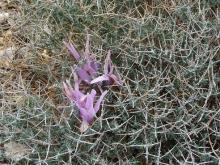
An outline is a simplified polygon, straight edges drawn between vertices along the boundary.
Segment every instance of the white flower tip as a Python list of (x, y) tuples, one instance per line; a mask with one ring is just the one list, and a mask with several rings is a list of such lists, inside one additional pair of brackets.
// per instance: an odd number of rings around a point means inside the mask
[(80, 98), (80, 102), (84, 102), (87, 98), (88, 95), (85, 95)]
[(106, 90), (101, 94), (105, 96), (107, 94), (108, 90)]
[(89, 128), (89, 124), (85, 121), (83, 120), (80, 127), (80, 132), (83, 133)]
[(100, 82), (109, 80), (109, 76), (107, 75), (104, 75), (100, 76), (94, 79), (89, 83), (92, 84)]

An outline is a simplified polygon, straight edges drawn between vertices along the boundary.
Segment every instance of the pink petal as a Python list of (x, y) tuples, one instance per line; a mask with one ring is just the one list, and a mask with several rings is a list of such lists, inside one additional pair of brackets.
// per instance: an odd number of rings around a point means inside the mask
[(121, 86), (122, 84), (122, 82), (116, 75), (112, 74), (111, 76), (110, 74), (110, 78), (114, 81), (111, 83), (111, 85), (115, 83), (117, 85)]
[(102, 102), (104, 98), (107, 93), (107, 91), (104, 91), (97, 101), (94, 108), (95, 112), (97, 113), (100, 108), (101, 102)]
[(77, 71), (77, 73), (81, 80), (82, 80), (88, 83), (91, 81), (91, 78), (89, 74), (84, 70), (80, 68), (78, 68)]
[(79, 107), (80, 113), (81, 118), (89, 123), (91, 123), (93, 119), (94, 118), (96, 113), (95, 112), (93, 108), (94, 107), (92, 107), (88, 109), (83, 107)]
[(64, 89), (66, 96), (71, 100), (69, 101), (77, 102), (84, 94), (78, 90), (72, 88), (71, 84), (69, 84), (71, 83), (67, 81), (65, 82), (67, 83), (63, 82)]
[(93, 108), (94, 99), (96, 95), (96, 91), (93, 89), (92, 88), (91, 94), (87, 95), (86, 106), (86, 108)]
[(72, 95), (73, 89), (70, 85), (70, 87), (64, 82), (63, 81), (63, 85), (66, 96), (71, 100), (72, 99)]
[(89, 112), (88, 114), (88, 109), (82, 108), (84, 107), (79, 107), (80, 113), (80, 115), (83, 121), (87, 121), (89, 123), (92, 121), (93, 117)]
[(104, 81), (108, 81), (109, 80), (109, 76), (107, 75), (104, 75), (100, 76), (94, 79), (89, 83), (92, 84)]
[(89, 127), (89, 123), (85, 120), (83, 120), (80, 127), (80, 132), (82, 133), (86, 131)]
[(63, 86), (66, 94), (69, 99), (74, 102), (77, 102), (80, 98), (84, 96), (84, 95), (79, 89), (79, 83), (80, 79), (79, 81), (78, 77), (76, 73), (73, 73), (75, 84), (75, 89), (73, 89), (69, 81), (63, 82)]
[(83, 93), (78, 90), (74, 90), (73, 94), (75, 98), (76, 103), (79, 99), (80, 101), (80, 97), (81, 98), (85, 95)]
[(93, 89), (90, 94), (88, 94), (80, 99), (80, 103), (77, 103), (78, 107), (80, 111), (80, 115), (83, 121), (86, 121), (87, 123), (91, 123), (93, 119), (96, 115), (96, 113), (99, 109), (102, 101), (107, 92), (108, 91), (103, 92), (99, 99), (97, 101), (95, 105), (95, 109), (93, 106), (96, 93), (97, 92)]
[(115, 69), (114, 74), (117, 78), (120, 85), (124, 84), (123, 83), (123, 82), (120, 75), (117, 70), (118, 69)]
[[(73, 93), (76, 100), (78, 100), (84, 95), (79, 89), (79, 85), (81, 80), (79, 80), (77, 75), (74, 71), (73, 73), (74, 81), (75, 85), (74, 83), (74, 89)], [(69, 86), (71, 86), (70, 82), (68, 82)]]
[(86, 71), (92, 76), (96, 74), (96, 70), (94, 70), (94, 67), (93, 69), (89, 63), (86, 63), (83, 67), (84, 70)]
[(96, 71), (98, 71), (98, 70), (100, 67), (100, 63), (96, 61), (95, 62), (94, 60), (90, 62), (90, 66)]
[(75, 48), (73, 44), (69, 43), (68, 43), (64, 41), (64, 45), (66, 46), (69, 51), (71, 55), (73, 55), (74, 58), (78, 61), (80, 59), (80, 55)]

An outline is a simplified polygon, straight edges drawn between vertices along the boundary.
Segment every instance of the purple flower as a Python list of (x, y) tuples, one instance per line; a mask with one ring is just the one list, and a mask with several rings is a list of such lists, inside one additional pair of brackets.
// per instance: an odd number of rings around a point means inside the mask
[(91, 123), (93, 119), (96, 115), (96, 114), (100, 108), (101, 102), (103, 101), (104, 97), (107, 93), (107, 91), (104, 91), (98, 99), (99, 100), (95, 100), (96, 92), (93, 88), (91, 92), (92, 93), (88, 93), (82, 97), (81, 98), (79, 102), (77, 103), (77, 107), (78, 107), (80, 111), (80, 115), (83, 121), (89, 123), (87, 124), (91, 124)]
[[(64, 91), (69, 100), (75, 104), (79, 111), (80, 117), (82, 120), (80, 131), (83, 132), (88, 129), (89, 126), (92, 122), (96, 115), (99, 110), (104, 98), (107, 93), (107, 91), (102, 92), (101, 86), (98, 86), (101, 94), (97, 96), (97, 92), (93, 89), (89, 92), (85, 94), (83, 89), (89, 89), (86, 87), (91, 87), (91, 84), (97, 83), (105, 81), (109, 85), (122, 85), (122, 81), (117, 71), (114, 67), (110, 57), (111, 55), (110, 51), (109, 51), (104, 64), (104, 73), (102, 76), (96, 77), (101, 64), (96, 60), (96, 59), (94, 54), (90, 53), (90, 40), (88, 34), (85, 47), (85, 51), (81, 54), (77, 51), (73, 44), (65, 42), (64, 43), (67, 48), (72, 56), (81, 64), (76, 67), (76, 69), (72, 70), (74, 78), (74, 89), (71, 85), (69, 81), (63, 82)], [(81, 81), (86, 82), (80, 85)]]
[(95, 77), (99, 68), (100, 68), (100, 64), (97, 61), (94, 55), (90, 53), (90, 38), (88, 34), (87, 36), (86, 44), (85, 46), (85, 50), (82, 57), (81, 57), (80, 53), (78, 53), (73, 44), (64, 42), (65, 45), (69, 51), (72, 56), (78, 61), (81, 59), (85, 60), (84, 61), (84, 65), (83, 63), (82, 67), (77, 67), (76, 69), (77, 75), (78, 75), (80, 79), (89, 84), (93, 77)]
[(78, 75), (81, 79), (89, 84), (93, 77), (96, 76), (97, 72), (100, 67), (99, 61), (98, 63), (95, 57), (91, 52), (90, 54), (90, 38), (88, 34), (87, 35), (86, 43), (85, 47), (84, 56), (85, 61), (84, 65), (80, 68), (77, 69), (77, 73)]
[(98, 62), (94, 61), (87, 61), (82, 67), (78, 67), (77, 66), (76, 71), (80, 79), (89, 84), (91, 82), (92, 78), (96, 76), (97, 74), (97, 70), (98, 72), (99, 66), (100, 66)]
[(74, 83), (75, 81), (74, 90), (72, 87), (69, 81), (63, 82), (64, 91), (66, 95), (69, 99), (70, 100), (76, 103), (77, 105), (77, 103), (84, 95), (79, 89), (79, 85), (81, 81), (79, 80), (77, 75), (74, 73), (73, 72), (74, 78)]
[(96, 114), (100, 108), (102, 102), (104, 98), (107, 93), (107, 91), (104, 91), (98, 99), (96, 99), (96, 92), (93, 88), (91, 92), (92, 93), (83, 94), (79, 89), (79, 85), (80, 81), (75, 73), (73, 73), (74, 75), (75, 86), (74, 89), (72, 87), (69, 82), (63, 83), (65, 93), (68, 98), (76, 105), (79, 110), (81, 119), (82, 119), (81, 128), (80, 127), (81, 132), (84, 132), (88, 127), (91, 123), (96, 115)]
[(80, 60), (80, 55), (77, 51), (72, 43), (70, 43), (64, 42), (64, 44), (67, 48), (70, 54), (78, 61)]
[(114, 85), (112, 84), (118, 85), (122, 85), (122, 81), (117, 71), (115, 70), (110, 57), (111, 55), (110, 51), (109, 51), (105, 61), (104, 68), (104, 73), (103, 75), (98, 77), (94, 79), (90, 82), (92, 84), (100, 82), (107, 81), (108, 85)]

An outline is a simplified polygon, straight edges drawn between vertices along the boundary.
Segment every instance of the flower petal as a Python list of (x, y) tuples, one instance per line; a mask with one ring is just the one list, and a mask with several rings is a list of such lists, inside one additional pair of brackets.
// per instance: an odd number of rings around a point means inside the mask
[(104, 74), (104, 75), (98, 77), (94, 79), (89, 83), (92, 84), (104, 81), (108, 81), (109, 80), (109, 76)]
[(80, 111), (80, 115), (83, 121), (84, 120), (85, 120), (89, 123), (91, 123), (93, 119), (96, 115), (96, 113), (93, 107), (94, 106), (87, 108), (89, 107), (85, 107), (79, 106), (81, 107), (78, 107)]
[(91, 81), (91, 77), (85, 70), (81, 68), (77, 68), (77, 73), (81, 80), (82, 80), (88, 83)]
[(91, 122), (94, 116), (89, 113), (88, 109), (82, 107), (78, 107), (80, 111), (80, 115), (83, 121), (85, 121), (89, 123)]
[(94, 61), (90, 61), (90, 66), (97, 72), (101, 66), (101, 65), (98, 61), (92, 60)]
[(124, 84), (123, 83), (123, 82), (119, 73), (115, 67), (114, 74), (117, 78), (120, 85)]
[(72, 95), (73, 89), (70, 85), (70, 87), (66, 84), (68, 83), (63, 82), (63, 85), (66, 96), (71, 100), (72, 99)]
[(122, 82), (116, 75), (112, 74), (111, 76), (110, 74), (110, 79), (112, 79), (112, 83), (110, 80), (110, 85), (116, 84), (117, 85), (121, 86), (122, 84)]
[(72, 56), (78, 61), (79, 61), (80, 57), (80, 55), (75, 48), (73, 44), (69, 43), (68, 43), (64, 41), (64, 44), (67, 48)]
[(91, 94), (87, 95), (86, 106), (86, 108), (90, 109), (88, 108), (93, 108), (93, 105), (96, 94), (96, 91), (93, 89), (92, 88)]
[(95, 112), (97, 113), (100, 108), (101, 102), (102, 102), (104, 98), (107, 93), (107, 91), (104, 91), (97, 101), (94, 108)]
[(96, 74), (96, 70), (95, 69), (91, 67), (90, 63), (86, 63), (83, 67), (83, 69), (87, 72), (92, 76)]
[(89, 127), (89, 123), (87, 121), (83, 120), (80, 127), (80, 132), (82, 133), (86, 131)]

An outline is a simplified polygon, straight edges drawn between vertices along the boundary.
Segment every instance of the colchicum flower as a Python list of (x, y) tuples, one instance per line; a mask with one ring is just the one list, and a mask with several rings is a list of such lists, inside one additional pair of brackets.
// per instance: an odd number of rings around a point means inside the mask
[[(75, 104), (79, 111), (80, 116), (82, 120), (80, 131), (83, 132), (88, 129), (89, 126), (92, 122), (96, 115), (99, 110), (104, 98), (107, 93), (107, 91), (102, 92), (101, 86), (98, 86), (101, 93), (98, 97), (96, 90), (92, 89), (91, 92), (86, 93), (86, 95), (82, 89), (89, 87), (93, 84), (101, 82), (105, 82), (109, 85), (122, 85), (122, 81), (119, 75), (113, 65), (110, 57), (111, 55), (109, 51), (106, 59), (104, 65), (104, 74), (96, 78), (98, 71), (100, 68), (100, 63), (96, 59), (94, 55), (90, 52), (89, 35), (87, 35), (87, 39), (85, 47), (85, 51), (81, 54), (77, 51), (73, 44), (65, 42), (64, 43), (70, 53), (75, 59), (79, 63), (83, 62), (83, 64), (79, 66), (72, 70), (74, 79), (74, 89), (71, 85), (69, 81), (63, 82), (64, 91), (69, 100)], [(82, 81), (86, 83), (81, 84)]]
[(74, 90), (72, 87), (69, 81), (63, 82), (64, 91), (66, 95), (69, 99), (69, 100), (74, 102), (76, 105), (78, 101), (79, 103), (79, 101), (84, 95), (79, 89), (80, 80), (79, 80), (77, 75), (73, 72), (75, 85), (74, 86)]
[(99, 68), (99, 63), (94, 61), (88, 61), (81, 67), (77, 67), (76, 69), (77, 75), (78, 73), (79, 78), (88, 84), (90, 83), (93, 77), (95, 77)]
[(82, 67), (78, 67), (77, 66), (76, 71), (80, 79), (89, 84), (93, 78), (95, 75), (96, 77), (97, 72), (100, 67), (100, 65), (98, 61), (96, 59), (94, 55), (90, 53), (90, 43), (89, 45), (90, 40), (89, 35), (87, 35), (87, 39), (84, 54), (83, 52), (83, 56), (80, 55), (80, 53), (78, 53), (73, 44), (64, 42), (65, 46), (66, 46), (70, 53), (76, 60), (77, 61), (84, 60), (84, 63)]
[(105, 61), (104, 68), (104, 73), (103, 75), (98, 77), (94, 79), (90, 82), (92, 84), (100, 82), (106, 81), (108, 85), (120, 85), (118, 86), (122, 85), (122, 81), (117, 71), (115, 70), (110, 57), (111, 55), (110, 51), (109, 51)]
[(81, 129), (80, 127), (81, 132), (84, 132), (86, 130), (93, 120), (94, 117), (96, 117), (96, 114), (100, 108), (100, 106), (104, 98), (107, 93), (107, 91), (104, 91), (101, 95), (97, 100), (95, 100), (96, 92), (93, 88), (91, 92), (92, 93), (88, 93), (83, 97), (82, 97), (79, 103), (78, 107), (80, 111), (80, 115), (82, 119)]
[(70, 101), (74, 102), (77, 107), (79, 110), (82, 121), (80, 129), (81, 133), (82, 132), (86, 131), (96, 115), (96, 114), (99, 110), (102, 102), (104, 98), (107, 93), (107, 91), (104, 91), (98, 99), (96, 99), (96, 92), (93, 88), (91, 92), (92, 93), (83, 94), (79, 89), (79, 85), (80, 81), (75, 73), (74, 74), (73, 72), (74, 76), (75, 85), (74, 90), (69, 82), (63, 83), (64, 89), (66, 95), (70, 100)]

